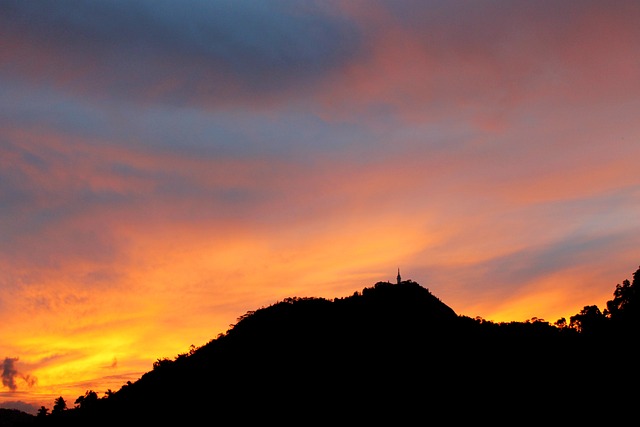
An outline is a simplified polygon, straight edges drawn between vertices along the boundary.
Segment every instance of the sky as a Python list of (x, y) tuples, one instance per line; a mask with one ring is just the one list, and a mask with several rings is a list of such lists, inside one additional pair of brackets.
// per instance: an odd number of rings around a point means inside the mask
[(459, 314), (498, 322), (567, 319), (593, 304), (603, 310), (618, 285), (640, 266), (640, 119), (640, 1), (407, 0), (292, 1), (116, 0), (74, 1), (0, 0), (0, 358), (3, 362), (0, 406), (34, 412), (62, 395), (70, 406), (89, 389), (102, 395), (140, 377), (158, 359), (176, 357), (225, 333), (243, 314), (291, 297), (339, 298), (401, 275), (422, 285)]

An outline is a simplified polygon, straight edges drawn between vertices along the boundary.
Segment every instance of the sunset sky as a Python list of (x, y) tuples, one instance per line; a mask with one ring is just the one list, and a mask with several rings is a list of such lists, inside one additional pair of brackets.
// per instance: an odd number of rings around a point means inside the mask
[(239, 316), (289, 297), (345, 297), (381, 281), (394, 280), (399, 267), (403, 278), (419, 282), (459, 314), (496, 321), (523, 321), (536, 317), (551, 322), (577, 314), (587, 304), (604, 309), (617, 284), (630, 277), (640, 264), (640, 1), (438, 0), (273, 1), (137, 0), (72, 1), (0, 0), (0, 357), (3, 361), (0, 406), (33, 411), (63, 395), (69, 406), (88, 389), (102, 395), (142, 376), (158, 358), (173, 358), (226, 332)]

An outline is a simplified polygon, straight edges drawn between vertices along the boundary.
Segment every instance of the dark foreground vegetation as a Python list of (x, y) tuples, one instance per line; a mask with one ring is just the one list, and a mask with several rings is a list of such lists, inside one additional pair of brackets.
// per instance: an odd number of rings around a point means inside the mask
[(42, 407), (39, 414), (1, 425), (76, 426), (181, 425), (241, 425), (271, 423), (292, 425), (392, 423), (396, 425), (468, 425), (488, 422), (503, 425), (608, 425), (637, 423), (640, 394), (638, 390), (639, 354), (637, 349), (640, 320), (640, 268), (633, 275), (633, 279), (617, 285), (603, 312), (596, 306), (587, 306), (578, 314), (551, 324), (541, 319), (519, 322), (498, 323), (459, 315), (418, 283), (407, 281), (394, 284), (383, 281), (343, 299), (291, 298), (245, 314), (224, 334), (173, 359), (158, 359), (151, 370), (139, 379), (101, 397), (91, 389), (72, 403), (57, 398), (52, 409)]

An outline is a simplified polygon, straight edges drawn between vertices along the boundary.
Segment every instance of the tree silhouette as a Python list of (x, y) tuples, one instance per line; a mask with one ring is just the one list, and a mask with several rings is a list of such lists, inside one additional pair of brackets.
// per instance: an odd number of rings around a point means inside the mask
[(76, 399), (75, 404), (84, 409), (94, 406), (98, 400), (98, 396), (96, 392), (92, 390), (87, 390), (83, 396), (80, 396)]
[(48, 415), (48, 413), (49, 409), (44, 406), (42, 406), (38, 409), (37, 414), (37, 416), (40, 417), (44, 417)]
[(60, 396), (54, 400), (54, 405), (51, 413), (53, 414), (57, 414), (61, 413), (67, 409), (67, 405), (65, 399), (61, 396)]
[(606, 318), (596, 305), (589, 306), (585, 306), (580, 313), (570, 317), (570, 326), (576, 329), (583, 334), (595, 334), (601, 332), (605, 325)]
[(565, 318), (563, 317), (559, 319), (553, 324), (557, 327), (561, 329), (567, 327), (567, 323)]
[(637, 326), (640, 322), (640, 267), (633, 275), (633, 283), (628, 280), (624, 280), (622, 284), (617, 284), (614, 293), (614, 298), (607, 302), (607, 308), (604, 314), (609, 318), (618, 326), (626, 328), (633, 326)]

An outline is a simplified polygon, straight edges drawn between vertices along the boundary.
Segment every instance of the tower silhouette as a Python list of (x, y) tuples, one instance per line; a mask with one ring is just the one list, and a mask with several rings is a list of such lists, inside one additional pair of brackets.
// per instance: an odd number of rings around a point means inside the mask
[(397, 284), (400, 284), (401, 282), (401, 277), (399, 267), (398, 269), (397, 280)]

